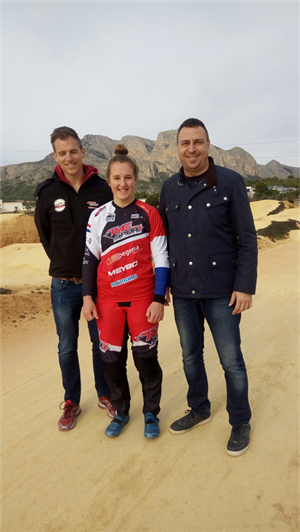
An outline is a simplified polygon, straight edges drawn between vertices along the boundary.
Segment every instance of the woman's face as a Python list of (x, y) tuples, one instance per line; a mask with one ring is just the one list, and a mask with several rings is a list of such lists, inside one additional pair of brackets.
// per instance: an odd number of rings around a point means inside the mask
[(110, 170), (109, 184), (111, 187), (116, 205), (124, 207), (130, 204), (134, 199), (134, 190), (136, 182), (132, 166), (127, 162), (116, 162), (111, 165)]

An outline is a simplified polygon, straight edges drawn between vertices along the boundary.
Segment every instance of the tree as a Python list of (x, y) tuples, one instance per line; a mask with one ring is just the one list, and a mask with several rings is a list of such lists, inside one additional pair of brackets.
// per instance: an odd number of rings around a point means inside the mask
[(155, 193), (148, 195), (146, 198), (146, 203), (147, 203), (152, 206), (156, 208), (158, 208), (159, 204), (160, 197), (160, 193)]
[(267, 195), (269, 194), (269, 190), (267, 185), (263, 182), (260, 182), (255, 185), (255, 193), (258, 194), (263, 194)]

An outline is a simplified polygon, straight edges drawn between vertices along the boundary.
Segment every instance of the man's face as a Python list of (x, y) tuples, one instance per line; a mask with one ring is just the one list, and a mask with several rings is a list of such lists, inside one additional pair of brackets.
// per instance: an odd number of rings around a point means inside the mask
[(185, 175), (191, 177), (199, 175), (207, 170), (209, 165), (208, 157), (210, 142), (207, 138), (207, 135), (204, 129), (200, 126), (192, 128), (183, 127), (179, 132), (177, 146), (179, 158), (183, 166)]
[(53, 154), (56, 161), (60, 166), (64, 173), (66, 177), (70, 176), (72, 178), (82, 175), (82, 161), (85, 156), (85, 152), (84, 148), (80, 148), (78, 141), (74, 137), (69, 137), (65, 140), (57, 139), (55, 142), (55, 151)]

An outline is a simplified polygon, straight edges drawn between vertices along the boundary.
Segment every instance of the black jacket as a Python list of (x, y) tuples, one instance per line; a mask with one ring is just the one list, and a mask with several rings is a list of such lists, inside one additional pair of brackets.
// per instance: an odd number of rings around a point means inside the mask
[(257, 238), (251, 210), (243, 178), (236, 172), (215, 165), (209, 156), (209, 169), (205, 174), (205, 179), (194, 188), (190, 188), (182, 170), (163, 183), (159, 209), (167, 231), (170, 262), (170, 284), (173, 296), (189, 298), (221, 298), (230, 297), (233, 291), (255, 294), (257, 271)]
[[(35, 192), (36, 201), (35, 220), (41, 242), (50, 260), (49, 275), (56, 277), (81, 277), (86, 234), (87, 222), (92, 211), (112, 199), (112, 194), (108, 183), (97, 175), (97, 169), (91, 166), (83, 165), (86, 177), (78, 192), (69, 184), (60, 179), (55, 170), (52, 178), (48, 179), (39, 185)], [(59, 172), (59, 168), (54, 169)]]

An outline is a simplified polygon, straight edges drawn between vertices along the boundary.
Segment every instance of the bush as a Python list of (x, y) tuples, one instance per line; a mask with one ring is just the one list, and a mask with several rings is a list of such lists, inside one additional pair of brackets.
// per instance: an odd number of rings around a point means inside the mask
[(12, 290), (10, 289), (2, 288), (1, 286), (0, 291), (0, 295), (11, 294), (12, 292)]
[(295, 220), (290, 219), (286, 221), (281, 222), (273, 221), (271, 223), (268, 227), (257, 230), (257, 234), (268, 238), (274, 242), (274, 241), (287, 238), (291, 230), (300, 229), (299, 223)]
[(273, 215), (277, 214), (285, 209), (284, 203), (283, 202), (279, 202), (281, 203), (272, 211), (268, 213), (268, 217), (269, 215)]
[(155, 193), (148, 195), (146, 198), (146, 203), (156, 208), (158, 208), (159, 204), (160, 197), (160, 193)]

